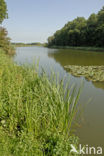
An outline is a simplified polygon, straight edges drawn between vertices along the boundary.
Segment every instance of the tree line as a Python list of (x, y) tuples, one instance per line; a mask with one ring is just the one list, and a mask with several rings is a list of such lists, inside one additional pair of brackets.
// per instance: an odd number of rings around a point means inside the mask
[(81, 46), (87, 46), (100, 47), (104, 47), (104, 7), (96, 14), (94, 13), (90, 15), (91, 16), (87, 19), (86, 19), (83, 17), (78, 17), (72, 21), (70, 21), (66, 24), (65, 25), (62, 29), (55, 32), (54, 35), (49, 37), (48, 40), (48, 46)]
[(8, 36), (8, 32), (3, 26), (2, 28), (2, 23), (4, 20), (4, 19), (8, 18), (7, 8), (7, 4), (6, 4), (5, 0), (0, 0), (0, 48), (1, 48), (8, 54), (14, 54), (15, 52), (15, 51), (12, 45), (11, 44), (10, 40), (11, 40)]

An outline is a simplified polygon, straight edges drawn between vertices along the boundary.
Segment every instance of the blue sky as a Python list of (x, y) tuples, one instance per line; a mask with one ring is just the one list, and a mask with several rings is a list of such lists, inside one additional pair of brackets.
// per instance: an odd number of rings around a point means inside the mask
[(13, 42), (23, 42), (27, 43), (28, 42), (46, 42), (48, 37), (54, 33), (57, 30), (63, 27), (68, 21), (72, 20), (78, 16), (83, 16), (87, 19), (91, 13), (97, 13), (104, 5), (104, 0), (6, 0), (8, 8), (9, 19), (8, 19), (3, 22), (3, 26), (6, 27)]

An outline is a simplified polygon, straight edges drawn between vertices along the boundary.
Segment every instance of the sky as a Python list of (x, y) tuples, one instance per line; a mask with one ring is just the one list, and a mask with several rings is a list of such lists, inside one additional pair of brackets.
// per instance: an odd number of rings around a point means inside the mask
[(11, 37), (13, 43), (14, 42), (22, 42), (26, 43), (37, 42), (42, 42), (42, 43), (46, 42), (48, 37), (52, 35), (58, 30), (64, 26), (67, 22), (72, 20), (76, 18), (77, 17), (83, 17), (87, 18), (93, 13), (97, 13), (104, 5), (104, 0), (6, 0), (8, 9), (9, 18), (4, 21), (2, 25), (7, 29), (10, 37)]

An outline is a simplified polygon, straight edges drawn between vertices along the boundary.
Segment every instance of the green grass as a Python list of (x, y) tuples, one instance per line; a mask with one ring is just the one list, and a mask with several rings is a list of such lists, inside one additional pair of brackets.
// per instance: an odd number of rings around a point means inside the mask
[(76, 106), (78, 102), (80, 90), (75, 97), (75, 89), (69, 89), (67, 95), (66, 94), (67, 86), (65, 91), (63, 88), (63, 81), (60, 85), (56, 83), (55, 78), (51, 77), (54, 81), (50, 82), (46, 75), (47, 74), (38, 75), (36, 68), (32, 68), (24, 66), (20, 67), (13, 63), (11, 59), (7, 56), (0, 50), (0, 155), (5, 156), (67, 156), (71, 156), (70, 151), (70, 144), (77, 146), (78, 142), (78, 138), (71, 133), (71, 126), (75, 116), (76, 112)]

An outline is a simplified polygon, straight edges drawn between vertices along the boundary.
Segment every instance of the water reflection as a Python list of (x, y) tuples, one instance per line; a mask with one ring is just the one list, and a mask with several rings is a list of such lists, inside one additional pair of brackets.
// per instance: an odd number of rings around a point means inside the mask
[(48, 56), (51, 57), (52, 57), (63, 66), (70, 64), (71, 65), (87, 65), (85, 66), (92, 65), (104, 65), (104, 53), (102, 52), (93, 52), (74, 50), (63, 49), (59, 49), (59, 50), (56, 51), (58, 52), (54, 51), (54, 53), (48, 53)]
[(104, 83), (98, 82), (93, 82), (93, 84), (96, 88), (100, 88), (104, 90)]

